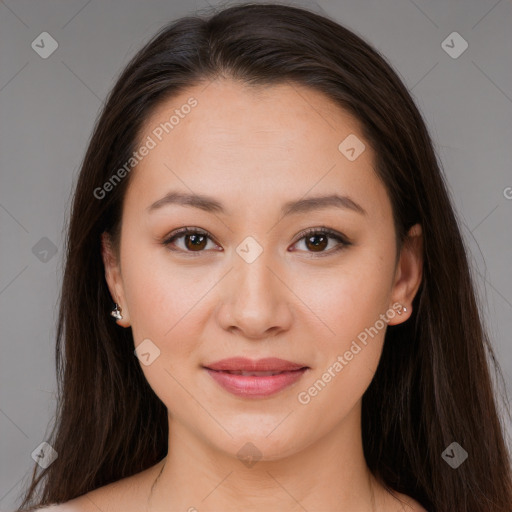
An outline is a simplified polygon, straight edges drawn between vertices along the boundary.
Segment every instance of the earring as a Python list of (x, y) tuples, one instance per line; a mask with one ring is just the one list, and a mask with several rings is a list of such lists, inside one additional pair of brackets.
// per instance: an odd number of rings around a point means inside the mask
[(123, 318), (121, 314), (121, 308), (117, 305), (119, 304), (115, 303), (115, 307), (111, 312), (111, 316), (118, 320), (122, 319)]
[(402, 313), (403, 312), (407, 312), (407, 309), (404, 305), (403, 310), (403, 311), (398, 311), (398, 314), (401, 315)]

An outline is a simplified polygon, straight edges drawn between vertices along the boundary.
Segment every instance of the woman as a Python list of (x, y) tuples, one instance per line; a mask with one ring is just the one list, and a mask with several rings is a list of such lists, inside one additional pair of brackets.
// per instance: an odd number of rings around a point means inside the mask
[[(70, 224), (57, 341), (57, 365), (61, 385), (57, 421), (49, 444), (58, 455), (33, 481), (19, 510), (52, 505), (48, 510), (190, 510), (425, 511), (510, 512), (512, 489), (510, 464), (486, 358), (494, 354), (482, 326), (462, 238), (427, 129), (409, 93), (384, 58), (359, 37), (333, 21), (296, 7), (258, 4), (233, 6), (206, 18), (188, 17), (166, 26), (132, 59), (115, 84), (92, 136), (77, 183)], [(39, 484), (43, 495), (34, 499)]]

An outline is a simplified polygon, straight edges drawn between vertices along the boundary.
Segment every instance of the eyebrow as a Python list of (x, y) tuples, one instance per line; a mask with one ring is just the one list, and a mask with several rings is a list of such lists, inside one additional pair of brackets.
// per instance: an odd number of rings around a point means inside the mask
[[(335, 194), (331, 194), (326, 196), (320, 196), (307, 198), (286, 202), (281, 209), (281, 216), (303, 213), (307, 213), (313, 211), (332, 207), (351, 210), (362, 215), (367, 215), (366, 210), (360, 205), (348, 196)], [(146, 209), (150, 213), (165, 206), (176, 205), (198, 208), (207, 212), (225, 214), (227, 213), (222, 203), (212, 197), (198, 194), (193, 194), (171, 191), (163, 197), (152, 204)]]

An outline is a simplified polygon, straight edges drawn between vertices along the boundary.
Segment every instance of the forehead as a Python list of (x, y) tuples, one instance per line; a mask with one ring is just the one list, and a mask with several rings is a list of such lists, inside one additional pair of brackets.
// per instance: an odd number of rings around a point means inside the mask
[[(148, 204), (171, 189), (214, 195), (226, 203), (243, 199), (246, 206), (278, 201), (279, 205), (288, 200), (304, 196), (337, 192), (341, 194), (358, 196), (366, 210), (377, 215), (385, 215), (390, 212), (387, 195), (373, 168), (373, 151), (362, 136), (359, 122), (322, 93), (296, 84), (286, 84), (252, 87), (234, 81), (222, 79), (191, 87), (160, 104), (146, 121), (141, 130), (137, 147), (150, 140), (152, 148), (139, 162), (134, 169), (128, 196)], [(345, 139), (366, 148), (352, 162), (339, 148)]]

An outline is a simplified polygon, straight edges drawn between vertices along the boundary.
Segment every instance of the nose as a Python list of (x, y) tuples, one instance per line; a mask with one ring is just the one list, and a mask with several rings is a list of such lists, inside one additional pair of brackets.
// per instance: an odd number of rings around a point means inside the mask
[(222, 292), (221, 303), (217, 310), (218, 320), (223, 329), (249, 339), (256, 340), (268, 338), (289, 329), (293, 318), (291, 301), (293, 297), (293, 293), (287, 285), (285, 277), (275, 264), (271, 266), (271, 262), (264, 251), (255, 261), (248, 263), (236, 255), (233, 267), (226, 278), (226, 282)]

